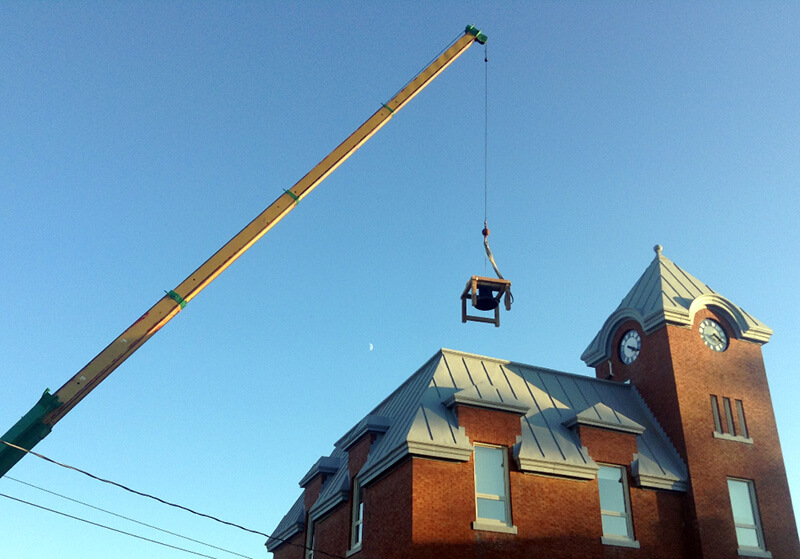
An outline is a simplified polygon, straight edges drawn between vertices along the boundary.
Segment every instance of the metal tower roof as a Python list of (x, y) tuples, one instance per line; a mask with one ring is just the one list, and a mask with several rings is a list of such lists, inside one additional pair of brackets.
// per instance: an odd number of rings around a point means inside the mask
[(691, 327), (696, 311), (702, 308), (713, 308), (723, 313), (729, 320), (738, 338), (760, 343), (768, 342), (773, 332), (770, 328), (690, 274), (662, 255), (662, 246), (653, 247), (656, 253), (655, 258), (609, 318), (581, 356), (588, 366), (595, 366), (611, 357), (611, 338), (621, 322), (632, 319), (640, 323), (646, 335), (667, 324)]

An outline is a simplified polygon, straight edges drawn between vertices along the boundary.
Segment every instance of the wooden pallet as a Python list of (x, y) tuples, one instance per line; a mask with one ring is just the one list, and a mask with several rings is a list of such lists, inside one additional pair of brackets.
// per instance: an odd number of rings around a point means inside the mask
[[(481, 322), (494, 324), (498, 328), (500, 324), (500, 307), (499, 303), (502, 297), (504, 300), (506, 310), (510, 310), (511, 306), (510, 288), (511, 282), (504, 279), (483, 277), (479, 276), (472, 276), (468, 282), (461, 296), (462, 304), (462, 323), (469, 321)], [(481, 287), (490, 289), (493, 297), (498, 304), (494, 309), (494, 317), (469, 315), (467, 312), (467, 301), (470, 300), (473, 307), (477, 307), (477, 303), (478, 291)]]

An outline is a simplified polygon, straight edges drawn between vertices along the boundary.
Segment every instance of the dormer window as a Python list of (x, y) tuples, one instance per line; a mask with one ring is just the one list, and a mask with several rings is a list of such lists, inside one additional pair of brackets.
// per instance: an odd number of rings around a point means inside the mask
[(598, 470), (597, 475), (599, 491), (603, 535), (602, 542), (607, 545), (617, 545), (627, 547), (639, 547), (633, 536), (633, 526), (627, 480), (627, 472), (625, 467), (610, 465), (601, 465)]
[(476, 520), (473, 524), (473, 529), (516, 533), (516, 528), (511, 523), (511, 513), (509, 499), (509, 480), (507, 456), (506, 448), (502, 447), (476, 444), (474, 448), (474, 462), (476, 509)]
[(315, 535), (315, 527), (314, 522), (309, 517), (307, 525), (308, 526), (306, 534), (305, 550), (304, 559), (314, 559)]
[(351, 520), (351, 551), (356, 551), (360, 549), (362, 545), (363, 533), (364, 509), (363, 490), (360, 483), (357, 479), (353, 481)]

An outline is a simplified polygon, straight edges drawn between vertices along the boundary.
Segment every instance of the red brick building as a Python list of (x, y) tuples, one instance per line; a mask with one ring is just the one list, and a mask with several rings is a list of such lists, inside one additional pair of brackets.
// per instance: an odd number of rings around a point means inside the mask
[(279, 559), (323, 559), (327, 557), (460, 559), (492, 557), (603, 558), (700, 558), (769, 557), (781, 559), (800, 558), (800, 547), (761, 351), (773, 332), (756, 319), (665, 258), (656, 246), (656, 257), (581, 357), (597, 373), (595, 378), (442, 349), (339, 441), (330, 455), (321, 458), (300, 481), (303, 493), (269, 538), (267, 548)]

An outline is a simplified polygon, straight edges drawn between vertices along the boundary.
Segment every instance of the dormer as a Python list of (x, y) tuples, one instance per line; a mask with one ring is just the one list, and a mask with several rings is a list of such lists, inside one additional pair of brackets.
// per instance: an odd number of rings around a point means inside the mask
[(348, 453), (348, 467), (352, 475), (356, 475), (366, 462), (372, 445), (391, 428), (391, 419), (382, 415), (370, 414), (365, 417), (334, 445)]
[(459, 427), (464, 429), (471, 442), (477, 441), (513, 447), (521, 431), (520, 418), (530, 412), (530, 405), (520, 401), (508, 387), (498, 387), (488, 382), (482, 382), (455, 392), (441, 402), (456, 415)]
[(342, 458), (330, 456), (322, 456), (317, 461), (303, 477), (298, 484), (304, 489), (304, 495), (305, 509), (310, 510), (317, 500), (323, 487), (328, 479), (336, 473), (342, 465)]

